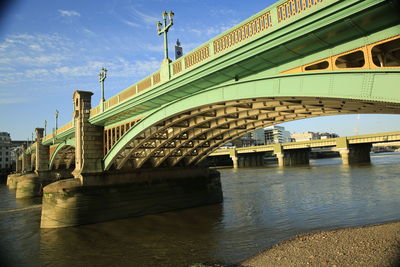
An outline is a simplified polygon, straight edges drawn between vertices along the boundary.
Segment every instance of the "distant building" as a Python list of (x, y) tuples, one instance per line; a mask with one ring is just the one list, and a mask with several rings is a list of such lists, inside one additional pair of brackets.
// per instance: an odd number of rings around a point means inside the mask
[(330, 133), (324, 132), (326, 133), (319, 133), (320, 139), (324, 139), (335, 138), (339, 137), (339, 135), (335, 133)]
[(12, 168), (11, 151), (11, 141), (10, 134), (6, 132), (0, 132), (0, 171), (1, 173), (10, 172)]
[(237, 147), (246, 147), (253, 146), (264, 145), (265, 143), (264, 129), (259, 129), (252, 132), (248, 133), (247, 133), (233, 141), (232, 142), (233, 145)]
[(265, 130), (263, 129), (259, 129), (252, 132), (251, 133), (251, 137), (254, 141), (254, 145), (256, 146), (261, 145), (265, 145)]
[(269, 144), (282, 143), (290, 142), (292, 141), (291, 139), (290, 132), (285, 130), (285, 128), (281, 126), (277, 126), (275, 125), (273, 126), (272, 126), (264, 128), (264, 132), (265, 144)]
[(291, 138), (294, 139), (295, 142), (304, 141), (308, 141), (313, 140), (320, 139), (320, 137), (318, 133), (312, 132), (304, 132), (302, 133), (293, 133), (291, 134)]

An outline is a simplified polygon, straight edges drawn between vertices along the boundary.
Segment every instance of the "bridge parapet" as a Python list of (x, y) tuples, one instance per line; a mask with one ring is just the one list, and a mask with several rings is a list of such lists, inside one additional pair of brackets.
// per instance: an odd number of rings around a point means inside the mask
[[(295, 16), (301, 13), (305, 13), (310, 14), (321, 10), (339, 1), (337, 0), (324, 1), (320, 0), (290, 0), (288, 1), (282, 0), (261, 11), (228, 30), (224, 32), (178, 59), (172, 62), (168, 61), (167, 66), (171, 75), (165, 79), (160, 73), (162, 68), (156, 72), (150, 75), (116, 95), (112, 97), (104, 103), (104, 111), (108, 110), (119, 105), (127, 100), (135, 97), (142, 92), (155, 88), (185, 73), (189, 70), (199, 67), (209, 61), (224, 55), (232, 49), (236, 49), (247, 44), (248, 42), (253, 41), (277, 30), (287, 25), (279, 25), (279, 23), (290, 17), (292, 22), (297, 19)], [(89, 111), (92, 118), (99, 115), (101, 112), (100, 106), (96, 106)]]
[(74, 128), (74, 124), (73, 121), (70, 121), (55, 131), (49, 134), (44, 137), (43, 136), (42, 142), (46, 142), (47, 145), (48, 143), (48, 141), (56, 138), (63, 134), (64, 134), (68, 131)]

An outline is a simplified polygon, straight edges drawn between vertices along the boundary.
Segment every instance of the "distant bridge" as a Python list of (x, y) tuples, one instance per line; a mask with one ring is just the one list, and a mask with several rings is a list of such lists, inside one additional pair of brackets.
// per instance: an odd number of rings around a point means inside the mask
[(257, 146), (235, 148), (219, 149), (210, 154), (209, 157), (228, 156), (232, 159), (234, 167), (247, 166), (254, 166), (261, 165), (262, 158), (266, 152), (273, 152), (277, 157), (279, 166), (302, 164), (308, 163), (310, 149), (315, 148), (332, 147), (341, 154), (343, 164), (348, 165), (352, 163), (364, 162), (368, 162), (369, 154), (372, 144), (379, 143), (400, 141), (400, 131), (383, 133), (334, 138), (323, 139), (304, 141), (273, 144)]

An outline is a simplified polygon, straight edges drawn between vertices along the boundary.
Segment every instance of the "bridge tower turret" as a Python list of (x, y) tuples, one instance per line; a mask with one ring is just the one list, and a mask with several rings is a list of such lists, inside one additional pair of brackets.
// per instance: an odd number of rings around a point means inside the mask
[(44, 128), (37, 128), (35, 129), (36, 135), (36, 161), (35, 172), (39, 175), (37, 176), (42, 176), (43, 172), (47, 172), (49, 169), (49, 146), (42, 145), (42, 141), (44, 136)]
[(74, 110), (75, 134), (75, 140), (76, 144), (75, 149), (75, 169), (72, 173), (75, 178), (80, 178), (83, 185), (84, 183), (84, 174), (102, 173), (103, 169), (102, 167), (103, 145), (103, 127), (92, 125), (89, 121), (91, 105), (91, 100), (92, 92), (84, 91), (75, 91), (73, 95)]

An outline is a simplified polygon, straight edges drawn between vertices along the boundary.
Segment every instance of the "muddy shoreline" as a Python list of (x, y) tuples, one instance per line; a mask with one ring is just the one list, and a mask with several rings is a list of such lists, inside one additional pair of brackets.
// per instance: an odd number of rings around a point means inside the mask
[(295, 266), (378, 266), (396, 267), (400, 266), (400, 222), (393, 222), (384, 224), (357, 228), (348, 228), (300, 235), (278, 244), (247, 260), (234, 266), (242, 267)]
[(192, 267), (282, 267), (315, 266), (327, 266), (331, 267), (354, 266), (400, 267), (400, 222), (391, 222), (377, 225), (354, 228), (348, 228), (311, 233), (299, 235), (275, 245), (272, 247), (240, 263), (229, 265), (218, 263), (198, 263), (189, 266)]

